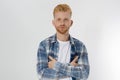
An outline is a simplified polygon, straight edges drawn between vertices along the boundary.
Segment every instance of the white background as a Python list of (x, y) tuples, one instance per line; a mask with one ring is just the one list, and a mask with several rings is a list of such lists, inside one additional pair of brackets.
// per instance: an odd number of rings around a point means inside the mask
[(0, 0), (0, 80), (38, 80), (37, 76), (36, 67), (37, 50), (40, 41), (54, 34), (55, 30), (51, 22), (53, 18), (52, 13), (54, 7), (59, 3), (66, 3), (70, 5), (72, 9), (73, 13), (72, 20), (73, 18), (74, 23), (70, 30), (71, 35), (85, 43), (86, 46), (89, 54), (90, 72), (89, 79), (87, 80), (120, 80), (119, 74), (120, 72), (120, 18), (120, 1), (118, 0), (63, 0), (32, 0)]

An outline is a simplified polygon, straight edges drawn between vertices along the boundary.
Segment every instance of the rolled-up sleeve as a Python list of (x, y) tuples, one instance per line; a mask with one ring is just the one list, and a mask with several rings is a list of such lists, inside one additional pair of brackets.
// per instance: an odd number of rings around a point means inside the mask
[(73, 77), (79, 79), (87, 79), (89, 74), (89, 68), (88, 55), (85, 45), (83, 45), (82, 48), (80, 57), (78, 61), (78, 66), (75, 67), (67, 64), (59, 63), (61, 62), (56, 62), (54, 66), (54, 70), (55, 70), (68, 76)]

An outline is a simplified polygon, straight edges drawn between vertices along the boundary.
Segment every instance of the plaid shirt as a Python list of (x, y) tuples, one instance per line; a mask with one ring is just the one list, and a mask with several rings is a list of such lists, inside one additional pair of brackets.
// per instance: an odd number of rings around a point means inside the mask
[(37, 54), (37, 70), (39, 78), (39, 80), (57, 80), (67, 77), (72, 77), (72, 80), (86, 80), (88, 77), (89, 73), (89, 69), (88, 54), (86, 50), (86, 48), (84, 44), (80, 41), (70, 36), (69, 37), (70, 42), (71, 46), (71, 50), (70, 55), (71, 53), (70, 62), (76, 57), (74, 56), (79, 56), (77, 63), (78, 63), (78, 66), (74, 66), (76, 67), (70, 65), (70, 63), (66, 63), (66, 64), (58, 62), (58, 61), (54, 64), (54, 68), (52, 69), (48, 68), (48, 63), (50, 60), (49, 61), (48, 56), (52, 56), (53, 58), (57, 60), (58, 59), (59, 43), (56, 38), (56, 35), (54, 35), (50, 37), (40, 42), (40, 43)]

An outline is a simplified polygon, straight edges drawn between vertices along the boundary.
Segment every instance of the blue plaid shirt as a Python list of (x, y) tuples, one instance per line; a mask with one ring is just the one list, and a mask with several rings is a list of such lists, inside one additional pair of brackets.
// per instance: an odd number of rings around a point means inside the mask
[(56, 35), (54, 35), (50, 37), (40, 42), (40, 43), (37, 54), (37, 70), (39, 78), (39, 80), (57, 80), (67, 77), (72, 77), (72, 80), (86, 80), (88, 77), (89, 73), (89, 69), (88, 54), (86, 50), (86, 48), (84, 44), (80, 41), (70, 36), (69, 37), (70, 42), (71, 46), (71, 50), (70, 55), (71, 53), (70, 62), (76, 57), (74, 56), (79, 56), (77, 63), (78, 63), (78, 66), (74, 66), (76, 67), (70, 65), (70, 63), (66, 63), (66, 64), (58, 62), (58, 61), (56, 62), (53, 69), (48, 68), (48, 62), (50, 61), (48, 57), (48, 56), (52, 56), (53, 58), (57, 60), (58, 59), (59, 43), (56, 38)]

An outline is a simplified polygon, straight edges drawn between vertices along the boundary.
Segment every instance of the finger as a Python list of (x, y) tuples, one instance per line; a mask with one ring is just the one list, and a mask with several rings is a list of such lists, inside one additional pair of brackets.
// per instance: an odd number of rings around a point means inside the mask
[(77, 62), (76, 64), (75, 62), (74, 66), (78, 66)]
[(48, 67), (50, 63), (48, 61)]
[(51, 64), (52, 63), (48, 62), (48, 68), (50, 68)]
[(54, 60), (50, 55), (49, 58), (50, 60)]
[(73, 66), (77, 66), (78, 64), (74, 62), (69, 63)]
[(76, 62), (78, 60), (78, 56), (76, 56), (73, 61), (74, 62)]

